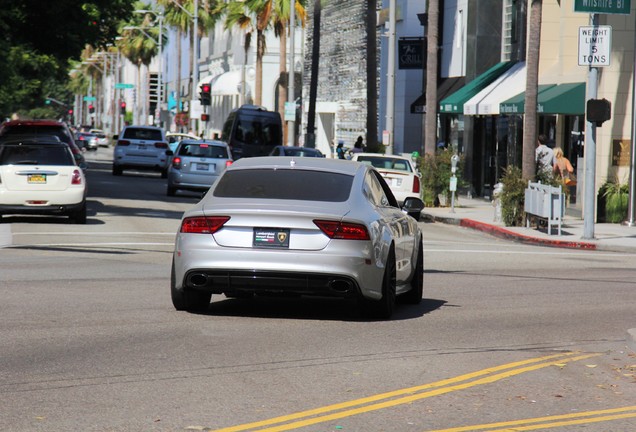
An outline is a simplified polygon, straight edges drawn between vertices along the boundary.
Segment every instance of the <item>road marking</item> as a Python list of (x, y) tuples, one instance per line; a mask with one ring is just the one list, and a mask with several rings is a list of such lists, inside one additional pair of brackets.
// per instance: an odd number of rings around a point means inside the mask
[(539, 251), (523, 250), (492, 250), (470, 249), (425, 249), (424, 253), (429, 253), (433, 252), (438, 253), (468, 253), (491, 254), (506, 254), (529, 255), (549, 255), (587, 257), (599, 256), (606, 257), (631, 257), (636, 256), (636, 254), (630, 253), (611, 252), (609, 251), (604, 252), (594, 251), (596, 252), (582, 250), (574, 252), (547, 251), (543, 249)]
[[(290, 430), (373, 411), (410, 403), (419, 400), (473, 387), (479, 385), (492, 383), (513, 376), (551, 366), (585, 359), (600, 355), (599, 353), (583, 354), (576, 352), (569, 352), (530, 359), (506, 364), (423, 385), (398, 390), (340, 403), (265, 420), (219, 429), (213, 432), (234, 432), (251, 430), (265, 426), (273, 426), (263, 429), (258, 429), (258, 432), (274, 432)], [(285, 423), (295, 420), (291, 423)]]
[(602, 422), (636, 417), (636, 406), (629, 406), (627, 407), (592, 411), (570, 414), (542, 417), (511, 421), (478, 425), (468, 426), (430, 431), (428, 432), (490, 432), (495, 431), (500, 432), (525, 431), (568, 426)]

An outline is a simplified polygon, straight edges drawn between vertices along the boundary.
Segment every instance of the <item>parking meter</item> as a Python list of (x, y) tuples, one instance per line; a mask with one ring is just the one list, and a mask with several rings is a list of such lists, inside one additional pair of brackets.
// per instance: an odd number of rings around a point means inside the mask
[(453, 175), (455, 174), (457, 169), (457, 165), (459, 161), (459, 156), (456, 154), (451, 157), (451, 171)]
[(451, 158), (451, 171), (452, 175), (450, 179), (450, 186), (449, 188), (452, 194), (451, 197), (451, 212), (453, 213), (455, 212), (454, 207), (455, 196), (455, 192), (457, 188), (457, 179), (455, 175), (457, 168), (457, 164), (459, 160), (459, 156), (455, 153)]

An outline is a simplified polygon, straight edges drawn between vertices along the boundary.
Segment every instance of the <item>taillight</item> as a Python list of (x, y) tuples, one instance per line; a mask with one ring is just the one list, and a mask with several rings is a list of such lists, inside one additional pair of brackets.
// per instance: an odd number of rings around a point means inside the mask
[(231, 164), (232, 166), (233, 161), (229, 160), (227, 160), (226, 163), (226, 168), (230, 166)]
[(80, 171), (76, 169), (75, 171), (74, 169), (71, 179), (71, 184), (77, 185), (82, 184), (82, 179)]
[(420, 181), (419, 177), (415, 176), (413, 177), (413, 181), (412, 192), (415, 193), (420, 193)]
[(154, 145), (155, 148), (159, 148), (161, 149), (168, 148), (168, 144), (164, 142), (155, 142)]
[(332, 239), (357, 240), (369, 240), (369, 235), (366, 226), (361, 224), (324, 220), (314, 220), (314, 222), (322, 232)]
[(213, 234), (221, 229), (226, 222), (231, 218), (227, 216), (214, 216), (210, 217), (200, 216), (198, 217), (190, 217), (184, 219), (181, 225), (180, 232), (185, 233)]
[(180, 157), (174, 157), (172, 161), (172, 164), (174, 168), (179, 169), (181, 168), (181, 163), (182, 161)]
[(117, 142), (117, 146), (128, 146), (130, 145), (130, 141), (126, 140), (118, 140)]

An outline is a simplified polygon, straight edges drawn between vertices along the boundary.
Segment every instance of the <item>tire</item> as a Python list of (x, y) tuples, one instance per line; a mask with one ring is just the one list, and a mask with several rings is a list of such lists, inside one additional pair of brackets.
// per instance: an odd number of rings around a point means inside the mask
[(176, 194), (177, 189), (173, 187), (169, 186), (167, 188), (167, 196), (171, 196), (170, 197), (177, 195)]
[(209, 306), (211, 298), (211, 294), (206, 292), (190, 291), (178, 290), (176, 287), (176, 282), (174, 268), (174, 260), (173, 262), (171, 272), (171, 294), (173, 306), (179, 311), (205, 311)]
[(392, 315), (395, 309), (396, 299), (396, 270), (395, 253), (392, 246), (387, 258), (382, 286), (382, 298), (378, 300), (363, 299), (362, 304), (362, 313), (365, 317), (379, 319), (389, 319)]
[(114, 165), (113, 164), (112, 173), (115, 176), (121, 176), (123, 172), (123, 170), (121, 167)]
[(166, 169), (165, 169), (161, 171), (161, 178), (163, 179), (167, 178), (168, 174), (168, 170)]
[(78, 224), (86, 224), (87, 220), (87, 212), (86, 203), (84, 203), (84, 204), (80, 210), (75, 211), (69, 215), (69, 219), (71, 223)]
[(410, 283), (411, 289), (406, 293), (399, 297), (404, 303), (411, 304), (415, 305), (420, 303), (422, 299), (423, 293), (423, 252), (420, 238), (420, 244), (418, 249), (416, 261), (416, 265), (413, 276)]

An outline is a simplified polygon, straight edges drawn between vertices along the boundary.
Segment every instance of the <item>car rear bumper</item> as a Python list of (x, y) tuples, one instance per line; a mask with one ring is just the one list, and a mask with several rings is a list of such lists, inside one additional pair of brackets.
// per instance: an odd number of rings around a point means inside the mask
[(60, 215), (74, 212), (82, 209), (85, 205), (85, 201), (71, 204), (59, 204), (37, 205), (6, 205), (0, 204), (0, 214), (60, 214)]

